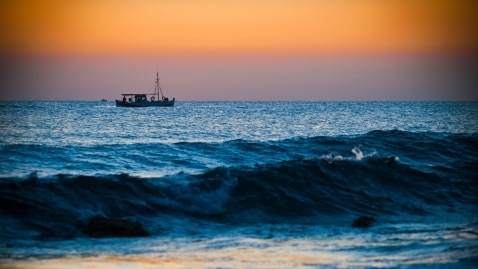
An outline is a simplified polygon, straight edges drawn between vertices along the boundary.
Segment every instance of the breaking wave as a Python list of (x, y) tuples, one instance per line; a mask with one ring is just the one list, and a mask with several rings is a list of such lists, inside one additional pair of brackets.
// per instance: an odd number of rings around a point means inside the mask
[[(0, 207), (1, 225), (7, 227), (0, 236), (70, 237), (83, 236), (79, 227), (86, 219), (98, 215), (112, 218), (153, 221), (159, 226), (171, 219), (196, 219), (229, 225), (239, 225), (247, 223), (281, 222), (286, 223), (298, 222), (316, 224), (336, 223), (363, 215), (374, 216), (385, 222), (441, 217), (445, 214), (466, 211), (475, 214), (478, 194), (478, 142), (476, 135), (419, 134), (397, 131), (374, 131), (358, 137), (316, 137), (275, 142), (249, 143), (244, 141), (224, 142), (227, 147), (246, 147), (250, 150), (272, 152), (281, 148), (293, 147), (305, 149), (315, 145), (329, 148), (329, 153), (311, 158), (298, 157), (248, 165), (218, 166), (197, 174), (181, 172), (165, 176), (144, 178), (127, 174), (95, 175), (76, 175), (60, 174), (43, 177), (34, 174), (18, 178), (7, 177), (0, 179)], [(347, 147), (351, 155), (343, 156), (340, 149)], [(373, 149), (364, 154), (361, 149), (373, 144)]]

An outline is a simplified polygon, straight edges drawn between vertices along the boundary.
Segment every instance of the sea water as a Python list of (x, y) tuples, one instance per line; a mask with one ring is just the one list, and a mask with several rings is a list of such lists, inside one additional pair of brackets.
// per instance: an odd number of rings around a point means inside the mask
[[(0, 267), (31, 268), (357, 268), (384, 267), (470, 268), (478, 265), (478, 102), (178, 102), (172, 108), (118, 108), (111, 102), (26, 102), (0, 102)], [(127, 238), (90, 238), (81, 228), (94, 216), (141, 223), (150, 236)], [(376, 220), (367, 228), (352, 227), (354, 220), (365, 216)]]

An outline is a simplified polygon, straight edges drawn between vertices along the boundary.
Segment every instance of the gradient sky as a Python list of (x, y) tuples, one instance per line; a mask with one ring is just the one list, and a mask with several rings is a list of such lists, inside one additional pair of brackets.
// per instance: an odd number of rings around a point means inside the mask
[(198, 0), (1, 0), (0, 5), (0, 29), (1, 89), (0, 100), (94, 100), (119, 98), (122, 92), (153, 92), (156, 69), (160, 73), (163, 88), (169, 96), (184, 100), (478, 100), (476, 84), (478, 46), (477, 27), (478, 2), (465, 0)]

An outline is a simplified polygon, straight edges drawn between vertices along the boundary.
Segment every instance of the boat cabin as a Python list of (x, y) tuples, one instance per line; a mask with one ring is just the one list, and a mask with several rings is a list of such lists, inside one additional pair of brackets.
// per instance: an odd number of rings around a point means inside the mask
[(148, 101), (147, 96), (147, 94), (122, 94), (123, 98), (123, 103), (128, 102), (134, 102), (138, 103), (142, 102), (146, 102)]
[(144, 94), (136, 94), (135, 96), (134, 94), (135, 102), (143, 102), (148, 101), (146, 95)]

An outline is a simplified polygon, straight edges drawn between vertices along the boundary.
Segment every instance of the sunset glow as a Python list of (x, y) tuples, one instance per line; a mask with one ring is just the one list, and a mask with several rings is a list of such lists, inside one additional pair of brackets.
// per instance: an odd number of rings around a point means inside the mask
[(136, 1), (123, 0), (119, 1), (93, 1), (20, 0), (16, 1), (1, 1), (2, 49), (4, 53), (36, 54), (115, 53), (143, 54), (164, 53), (306, 53), (401, 51), (430, 51), (469, 50), (477, 47), (473, 24), (476, 6), (473, 1), (427, 0), (423, 1), (399, 0), (383, 1), (374, 0), (356, 1), (343, 0), (333, 1), (314, 1), (310, 0), (288, 1), (284, 0), (238, 1), (201, 0), (157, 1), (144, 0)]
[(474, 70), (476, 64), (471, 60), (478, 51), (475, 22), (478, 2), (465, 0), (333, 0), (232, 0), (228, 1), (216, 0), (99, 0), (66, 1), (52, 0), (6, 0), (0, 2), (0, 52), (2, 73), (0, 100), (84, 100), (113, 99), (126, 89), (151, 89), (152, 78), (158, 70), (167, 91), (179, 100), (476, 100)]

